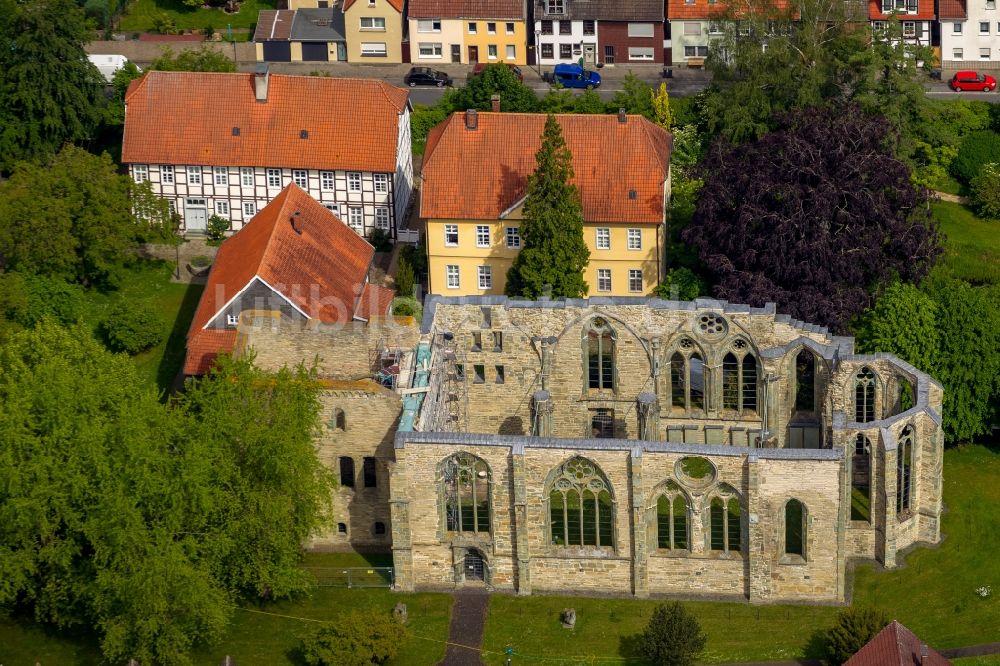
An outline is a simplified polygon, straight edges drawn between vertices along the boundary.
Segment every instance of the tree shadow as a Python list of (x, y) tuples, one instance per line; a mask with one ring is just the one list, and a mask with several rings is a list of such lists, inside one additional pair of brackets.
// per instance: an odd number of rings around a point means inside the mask
[(180, 387), (179, 377), (186, 351), (186, 335), (204, 288), (203, 285), (188, 284), (180, 307), (169, 334), (162, 359), (157, 369), (156, 381), (159, 388), (166, 395)]
[(621, 657), (632, 663), (643, 665), (648, 663), (644, 658), (640, 648), (642, 633), (638, 633), (630, 635), (624, 635), (619, 637), (619, 643), (618, 652)]
[(806, 659), (826, 663), (829, 652), (829, 645), (826, 636), (826, 631), (822, 629), (817, 629), (812, 632), (804, 648), (804, 655)]

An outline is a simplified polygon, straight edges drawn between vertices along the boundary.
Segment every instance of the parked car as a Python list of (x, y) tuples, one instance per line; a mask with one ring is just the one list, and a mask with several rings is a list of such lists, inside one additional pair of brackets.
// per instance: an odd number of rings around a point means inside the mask
[(554, 67), (552, 80), (567, 88), (596, 88), (600, 86), (601, 82), (600, 74), (596, 72), (587, 70), (579, 65), (573, 64), (559, 64)]
[[(523, 82), (523, 73), (518, 66), (511, 64), (506, 64), (506, 65), (519, 81)], [(473, 77), (479, 75), (489, 63), (485, 63), (477, 62), (473, 68), (471, 76)]]
[(997, 85), (997, 81), (993, 76), (986, 74), (982, 74), (972, 71), (958, 71), (949, 81), (949, 87), (956, 91), (978, 91), (989, 92), (995, 90)]
[(410, 87), (414, 87), (418, 85), (435, 86), (440, 87), (453, 85), (453, 79), (444, 72), (425, 67), (412, 67), (404, 77), (404, 83)]

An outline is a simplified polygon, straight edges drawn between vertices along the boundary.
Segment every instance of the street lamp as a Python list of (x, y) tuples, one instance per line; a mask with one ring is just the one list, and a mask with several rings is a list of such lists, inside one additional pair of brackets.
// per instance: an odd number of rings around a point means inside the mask
[(541, 61), (540, 36), (540, 31), (536, 29), (535, 34), (535, 42), (534, 46), (535, 50), (536, 67), (540, 78), (542, 77), (541, 64), (540, 59)]

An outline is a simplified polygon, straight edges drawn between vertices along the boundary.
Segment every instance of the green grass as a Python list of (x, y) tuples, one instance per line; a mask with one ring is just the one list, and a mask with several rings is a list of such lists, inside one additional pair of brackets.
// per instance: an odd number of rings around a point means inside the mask
[(976, 657), (954, 658), (950, 660), (955, 666), (1000, 666), (1000, 654), (994, 655)]
[[(877, 605), (938, 649), (1000, 641), (1000, 569), (995, 558), (1000, 546), (1000, 483), (1000, 450), (971, 446), (945, 452), (945, 499), (948, 509), (943, 521), (944, 540), (938, 548), (919, 548), (905, 557), (905, 566), (877, 574), (871, 565), (858, 568), (855, 579), (854, 604)], [(619, 663), (635, 658), (634, 637), (644, 628), (656, 601), (535, 596), (528, 599), (497, 595), (492, 598), (484, 641), (487, 664), (503, 664), (503, 648), (510, 643), (528, 664), (536, 659), (562, 657), (564, 664)], [(697, 616), (709, 641), (702, 661), (710, 663), (783, 660), (819, 656), (815, 635), (831, 625), (838, 608), (799, 606), (754, 606), (733, 603), (687, 602), (686, 606)], [(571, 631), (562, 628), (558, 621), (560, 611), (568, 606), (577, 609), (577, 627)], [(983, 601), (973, 591), (982, 585), (991, 585), (995, 595)]]
[(993, 283), (1000, 283), (1000, 221), (985, 220), (976, 216), (967, 206), (948, 202), (937, 202), (932, 204), (933, 214), (940, 224), (941, 230), (945, 237), (942, 264), (957, 277), (976, 284)]
[(247, 28), (256, 24), (259, 11), (263, 9), (274, 9), (276, 5), (275, 0), (243, 0), (239, 13), (228, 14), (217, 8), (208, 9), (187, 7), (181, 0), (132, 0), (120, 20), (119, 30), (123, 32), (141, 32), (152, 31), (154, 17), (160, 14), (166, 14), (174, 19), (176, 26), (181, 29), (202, 29), (209, 25), (222, 33), (230, 23), (233, 28)]
[(159, 314), (163, 327), (164, 338), (162, 342), (149, 350), (138, 355), (134, 359), (141, 373), (162, 390), (169, 389), (181, 367), (185, 353), (185, 337), (204, 286), (170, 283), (170, 277), (174, 264), (160, 261), (141, 261), (127, 271), (118, 290), (106, 293), (91, 291), (86, 294), (90, 304), (85, 321), (96, 331), (112, 304), (122, 299), (149, 306)]

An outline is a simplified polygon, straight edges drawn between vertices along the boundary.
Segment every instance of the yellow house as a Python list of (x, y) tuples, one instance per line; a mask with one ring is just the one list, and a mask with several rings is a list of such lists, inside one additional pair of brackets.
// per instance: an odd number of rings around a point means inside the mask
[[(421, 216), (426, 218), (429, 293), (443, 295), (484, 295), (504, 293), (507, 272), (521, 246), (519, 231), (528, 178), (534, 169), (545, 119), (543, 114), (488, 113), (470, 111), (455, 114), (431, 131), (424, 154), (421, 195)], [(671, 135), (639, 115), (556, 115), (573, 158), (574, 182), (580, 191), (584, 217), (584, 239), (592, 255), (584, 273), (590, 296), (647, 296), (662, 279), (665, 207), (670, 193), (669, 164)]]
[(412, 62), (430, 65), (437, 63), (505, 63), (513, 65), (526, 65), (527, 35), (523, 4), (518, 0), (497, 0), (489, 3), (478, 0), (410, 0), (407, 15), (409, 26), (410, 55)]
[(369, 64), (386, 63), (402, 63), (403, 9), (403, 0), (344, 0), (343, 5), (348, 62)]

